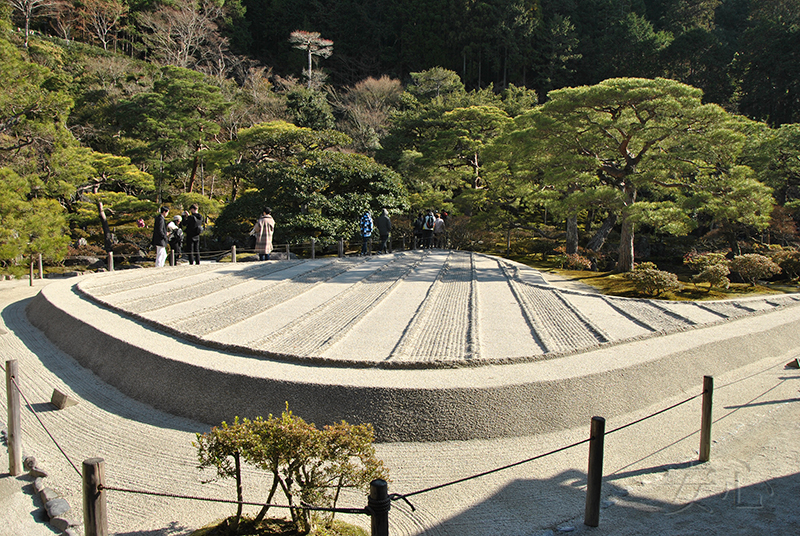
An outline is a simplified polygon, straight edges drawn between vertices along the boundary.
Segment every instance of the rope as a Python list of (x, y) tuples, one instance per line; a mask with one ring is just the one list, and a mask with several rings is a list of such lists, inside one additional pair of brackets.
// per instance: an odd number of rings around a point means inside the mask
[[(413, 512), (415, 510), (414, 506), (408, 501), (408, 497), (414, 496), (482, 477), (540, 459), (566, 450), (589, 442), (594, 438), (590, 437), (581, 441), (573, 443), (533, 457), (497, 468), (470, 476), (409, 493), (403, 494), (394, 494), (390, 495), (390, 500), (396, 500), (403, 499), (411, 508)], [(705, 390), (699, 394), (665, 408), (654, 413), (621, 426), (607, 432), (605, 435), (619, 431), (671, 410), (697, 398), (705, 394)]]
[[(135, 494), (151, 496), (182, 499), (216, 503), (263, 507), (265, 503), (210, 498), (162, 492), (155, 492), (143, 490), (137, 490), (104, 485), (99, 485), (98, 490), (112, 491)], [(269, 508), (299, 509), (313, 511), (320, 511), (351, 514), (368, 514), (365, 508), (338, 508), (316, 507), (302, 502), (301, 505), (292, 505), (269, 504)]]
[(658, 411), (657, 412), (616, 428), (609, 431), (605, 432), (605, 436), (606, 435), (616, 432), (644, 421), (673, 409), (691, 401), (707, 393), (707, 390), (705, 390), (700, 393), (680, 402), (668, 407)]
[[(33, 414), (41, 426), (61, 453), (78, 475), (78, 476), (82, 478), (82, 473), (69, 457), (50, 431), (48, 429), (25, 395), (14, 377), (12, 375), (11, 380), (22, 397), (28, 408)], [(4, 367), (0, 366), (4, 371), (6, 371)]]

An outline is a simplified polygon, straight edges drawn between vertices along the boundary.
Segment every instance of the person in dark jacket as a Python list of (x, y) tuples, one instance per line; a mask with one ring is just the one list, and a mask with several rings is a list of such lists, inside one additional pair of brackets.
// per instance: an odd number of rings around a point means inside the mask
[(388, 210), (384, 208), (381, 215), (377, 218), (377, 226), (380, 238), (380, 253), (388, 253), (388, 241), (392, 226), (390, 218), (388, 214)]
[(166, 249), (168, 237), (167, 227), (165, 218), (168, 215), (169, 209), (163, 205), (160, 209), (159, 213), (155, 218), (152, 241), (152, 245), (156, 247), (156, 255), (155, 266), (159, 268), (164, 266), (166, 259)]
[(199, 208), (197, 204), (192, 204), (188, 213), (184, 213), (184, 224), (186, 228), (186, 239), (190, 248), (189, 255), (189, 264), (200, 264), (199, 247), (199, 238), (203, 229), (202, 222), (202, 217), (198, 212)]
[(366, 255), (370, 253), (370, 241), (373, 229), (373, 222), (371, 213), (368, 209), (361, 217), (359, 223), (362, 239), (362, 243), (361, 256)]

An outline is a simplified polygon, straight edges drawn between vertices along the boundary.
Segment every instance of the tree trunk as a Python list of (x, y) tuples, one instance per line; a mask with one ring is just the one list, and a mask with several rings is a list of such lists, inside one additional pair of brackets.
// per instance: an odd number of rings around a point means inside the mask
[(615, 271), (618, 272), (628, 272), (633, 270), (634, 264), (634, 224), (623, 215), (620, 241), (618, 262)]
[(591, 251), (598, 252), (602, 249), (611, 231), (616, 224), (618, 217), (617, 213), (610, 213), (598, 230), (588, 242), (586, 248)]
[(566, 254), (576, 254), (578, 251), (578, 236), (577, 215), (572, 215), (567, 218), (566, 223)]
[(112, 244), (110, 228), (105, 214), (103, 204), (101, 200), (96, 202), (100, 220), (102, 225), (104, 237), (104, 243), (105, 251), (110, 253), (113, 249), (113, 244)]

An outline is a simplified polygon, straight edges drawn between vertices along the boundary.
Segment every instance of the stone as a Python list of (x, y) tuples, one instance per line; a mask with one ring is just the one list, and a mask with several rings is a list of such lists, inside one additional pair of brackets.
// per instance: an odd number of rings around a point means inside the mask
[(34, 489), (37, 493), (40, 493), (45, 489), (44, 480), (42, 477), (38, 477), (37, 479), (36, 477), (33, 483)]
[(78, 532), (78, 531), (71, 527), (64, 531), (62, 536), (80, 536)]
[(557, 530), (560, 533), (564, 533), (573, 532), (575, 531), (575, 527), (570, 525), (566, 525), (564, 526), (558, 527)]
[(796, 358), (788, 363), (786, 365), (787, 368), (791, 368), (800, 369), (800, 358)]
[(58, 498), (45, 502), (45, 508), (47, 512), (50, 519), (61, 516), (70, 510), (70, 506), (66, 500), (62, 498)]
[(36, 459), (32, 456), (28, 456), (23, 459), (23, 467), (28, 470), (31, 470), (36, 464)]
[(59, 494), (50, 488), (44, 488), (40, 493), (41, 500), (45, 504), (53, 500), (60, 498)]
[(615, 502), (610, 500), (606, 500), (601, 502), (600, 507), (603, 509), (609, 508), (615, 504)]
[(68, 396), (57, 389), (54, 389), (51, 399), (51, 403), (58, 409), (65, 409), (63, 408), (74, 406), (78, 404), (78, 401)]
[(38, 466), (35, 466), (30, 469), (29, 474), (35, 478), (40, 478), (47, 477), (48, 473), (43, 469)]
[(50, 525), (55, 529), (62, 532), (67, 530), (71, 527), (74, 527), (78, 525), (78, 523), (70, 519), (63, 516), (56, 516), (50, 519)]

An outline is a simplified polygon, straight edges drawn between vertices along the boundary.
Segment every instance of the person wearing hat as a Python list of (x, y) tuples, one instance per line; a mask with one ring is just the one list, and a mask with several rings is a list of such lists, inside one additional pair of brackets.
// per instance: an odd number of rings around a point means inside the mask
[(169, 234), (169, 244), (173, 254), (171, 261), (171, 266), (177, 264), (182, 254), (183, 231), (180, 227), (182, 220), (181, 215), (175, 215), (173, 219), (167, 226)]

